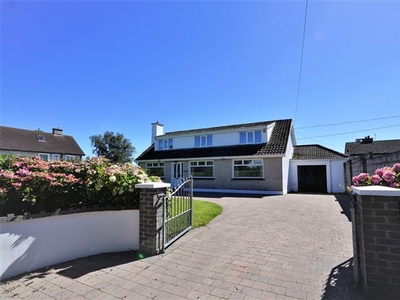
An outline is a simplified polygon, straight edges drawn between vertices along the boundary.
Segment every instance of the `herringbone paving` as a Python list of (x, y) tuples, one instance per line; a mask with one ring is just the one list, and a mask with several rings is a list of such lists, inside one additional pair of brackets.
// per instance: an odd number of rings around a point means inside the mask
[(204, 200), (213, 201), (223, 206), (224, 212), (207, 226), (193, 230), (172, 245), (161, 255), (139, 259), (139, 253), (131, 252), (105, 254), (79, 259), (54, 266), (0, 284), (0, 299), (7, 299), (325, 299), (364, 299), (363, 293), (353, 287), (353, 281), (351, 224), (339, 204), (348, 201), (347, 195), (318, 195), (290, 194), (285, 196), (253, 197), (234, 197), (204, 198)]

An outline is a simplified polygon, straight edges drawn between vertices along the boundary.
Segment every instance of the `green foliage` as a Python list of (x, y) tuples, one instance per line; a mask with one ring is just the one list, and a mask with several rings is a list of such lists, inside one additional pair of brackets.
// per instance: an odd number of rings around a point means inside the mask
[(106, 131), (103, 135), (95, 135), (88, 137), (90, 138), (92, 147), (94, 147), (93, 153), (100, 157), (102, 156), (108, 159), (114, 163), (127, 163), (132, 161), (132, 157), (135, 151), (135, 147), (133, 147), (130, 141), (123, 136), (123, 134)]
[(9, 213), (20, 214), (25, 212), (36, 213), (42, 211), (53, 211), (57, 209), (100, 207), (135, 206), (138, 200), (137, 192), (134, 188), (134, 184), (152, 181), (159, 181), (159, 177), (148, 177), (140, 167), (129, 164), (114, 164), (104, 157), (92, 158), (82, 162), (54, 161), (46, 162), (37, 157), (0, 156), (0, 217)]
[(194, 200), (193, 203), (193, 228), (197, 228), (198, 227), (207, 225), (210, 221), (222, 213), (223, 210), (222, 207), (217, 204), (210, 202), (206, 201)]

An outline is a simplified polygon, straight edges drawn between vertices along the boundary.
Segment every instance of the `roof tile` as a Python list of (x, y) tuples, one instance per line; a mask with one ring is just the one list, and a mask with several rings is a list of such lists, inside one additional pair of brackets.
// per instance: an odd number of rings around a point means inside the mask
[(173, 159), (194, 158), (219, 157), (250, 156), (255, 155), (283, 155), (285, 154), (291, 128), (292, 121), (290, 118), (285, 120), (281, 120), (226, 126), (208, 128), (182, 131), (168, 133), (163, 136), (174, 136), (179, 135), (194, 134), (202, 132), (212, 132), (222, 130), (236, 129), (252, 127), (271, 124), (275, 122), (275, 125), (269, 142), (265, 144), (238, 145), (215, 147), (195, 148), (168, 150), (155, 151), (154, 144), (152, 145), (140, 155), (136, 159), (137, 161), (146, 160)]
[[(30, 130), (14, 128), (10, 127), (0, 126), (0, 150), (32, 152), (55, 153), (59, 153), (84, 156), (85, 154), (72, 136), (66, 135), (56, 135), (38, 130)], [(39, 141), (36, 135), (43, 135), (46, 141)]]
[(347, 155), (354, 156), (366, 154), (371, 153), (380, 155), (381, 154), (385, 154), (392, 153), (400, 151), (400, 139), (396, 139), (394, 140), (388, 140), (374, 141), (371, 143), (349, 142), (345, 143), (345, 152)]
[(314, 159), (340, 159), (347, 158), (347, 156), (346, 155), (335, 151), (324, 147), (320, 145), (315, 144), (313, 145), (307, 145), (295, 146), (294, 148), (293, 159), (303, 160)]

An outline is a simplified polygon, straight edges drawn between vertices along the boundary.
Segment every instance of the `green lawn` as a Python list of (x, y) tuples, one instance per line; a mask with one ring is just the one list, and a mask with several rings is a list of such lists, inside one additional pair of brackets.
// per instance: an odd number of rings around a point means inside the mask
[(193, 200), (193, 224), (192, 228), (195, 228), (207, 225), (210, 221), (222, 213), (223, 210), (222, 207), (217, 204), (211, 202), (198, 200)]

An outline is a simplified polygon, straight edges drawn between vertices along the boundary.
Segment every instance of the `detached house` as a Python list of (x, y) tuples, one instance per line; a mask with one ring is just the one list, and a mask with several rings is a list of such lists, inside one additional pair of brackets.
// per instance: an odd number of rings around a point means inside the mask
[[(179, 131), (164, 133), (163, 125), (157, 122), (152, 124), (152, 145), (136, 158), (137, 163), (147, 170), (148, 174), (160, 176), (165, 182), (171, 182), (173, 186), (188, 176), (194, 176), (194, 190), (201, 192), (218, 192), (268, 194), (285, 194), (291, 191), (297, 191), (297, 177), (290, 179), (289, 172), (296, 142), (291, 119), (279, 120)], [(344, 156), (340, 157), (342, 169), (339, 175), (326, 176), (326, 181), (339, 176), (339, 180), (342, 185)], [(333, 192), (330, 184), (325, 184), (325, 192)], [(330, 165), (324, 169), (327, 173), (332, 171)], [(320, 164), (326, 166), (326, 162), (322, 162), (317, 161), (314, 165)], [(327, 162), (331, 158), (327, 157)]]
[(47, 161), (50, 160), (81, 160), (85, 154), (72, 136), (66, 135), (63, 134), (63, 130), (58, 128), (53, 128), (52, 133), (49, 133), (38, 130), (28, 130), (2, 126), (0, 126), (0, 154), (12, 154), (24, 156), (38, 156)]

